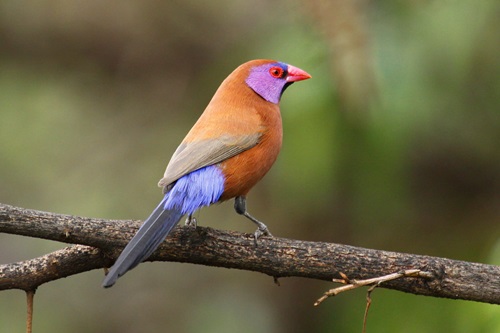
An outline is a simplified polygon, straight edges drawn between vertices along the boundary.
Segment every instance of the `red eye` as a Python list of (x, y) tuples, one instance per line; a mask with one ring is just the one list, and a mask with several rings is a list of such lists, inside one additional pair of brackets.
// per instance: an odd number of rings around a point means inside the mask
[(275, 66), (270, 68), (269, 73), (275, 78), (282, 78), (284, 71), (281, 67)]

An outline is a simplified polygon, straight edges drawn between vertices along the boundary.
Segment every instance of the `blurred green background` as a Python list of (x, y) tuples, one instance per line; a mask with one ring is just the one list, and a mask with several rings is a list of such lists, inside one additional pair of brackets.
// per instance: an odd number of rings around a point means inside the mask
[[(492, 1), (270, 1), (8, 1), (0, 1), (0, 203), (67, 214), (116, 219), (144, 219), (162, 197), (156, 185), (172, 153), (203, 110), (221, 81), (239, 64), (254, 58), (274, 58), (297, 66), (311, 73), (314, 79), (293, 85), (284, 95), (281, 105), (285, 144), (274, 168), (249, 196), (249, 210), (265, 222), (276, 236), (446, 257), (500, 265), (500, 93), (498, 1)], [(35, 296), (34, 332), (361, 332), (366, 291), (346, 293), (315, 308), (311, 305), (332, 283), (295, 278), (282, 279), (278, 288), (270, 277), (255, 273), (175, 263), (146, 263), (128, 274), (111, 290), (101, 289), (102, 269), (43, 285)], [(498, 306), (417, 296), (381, 289), (374, 292), (367, 332), (500, 332), (500, 311)], [(66, 245), (0, 233), (0, 263), (8, 263), (33, 258)], [(0, 332), (24, 332), (25, 300), (23, 291), (0, 291)], [(253, 233), (254, 226), (234, 213), (231, 202), (204, 209), (198, 215), (200, 225)]]

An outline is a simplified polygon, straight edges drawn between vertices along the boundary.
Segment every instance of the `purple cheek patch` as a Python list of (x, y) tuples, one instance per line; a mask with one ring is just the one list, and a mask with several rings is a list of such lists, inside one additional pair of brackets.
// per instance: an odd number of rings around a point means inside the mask
[(251, 70), (249, 75), (245, 81), (248, 86), (259, 95), (266, 100), (272, 103), (277, 104), (279, 103), (282, 94), (287, 83), (286, 79), (280, 78), (276, 78), (272, 77), (269, 73), (269, 69), (274, 66), (282, 66), (285, 71), (286, 69), (286, 65), (281, 63), (276, 63), (272, 64), (268, 64), (255, 67)]
[(203, 206), (208, 206), (218, 201), (224, 190), (224, 186), (225, 178), (221, 170), (217, 166), (211, 165), (192, 172), (178, 179), (172, 189), (165, 194), (164, 202), (164, 209), (169, 210), (176, 208), (180, 208), (182, 214), (193, 214), (195, 211)]

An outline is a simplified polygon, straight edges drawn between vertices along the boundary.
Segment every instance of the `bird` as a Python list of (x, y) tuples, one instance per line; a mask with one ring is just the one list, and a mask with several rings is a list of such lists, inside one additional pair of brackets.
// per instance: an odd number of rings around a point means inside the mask
[(196, 220), (192, 215), (200, 208), (235, 198), (234, 208), (237, 213), (244, 216), (257, 225), (257, 229), (254, 234), (255, 241), (262, 236), (272, 236), (266, 225), (248, 213), (246, 206), (246, 197), (251, 188), (264, 177), (276, 160), (282, 145), (282, 122), (279, 104), (283, 93), (292, 83), (311, 78), (310, 74), (301, 69), (280, 61), (265, 59), (259, 59), (246, 62), (238, 67), (222, 82), (204, 111), (173, 154), (158, 185), (163, 188), (163, 198), (123, 250), (107, 274), (102, 284), (105, 288), (113, 286), (118, 278), (148, 258), (163, 241), (183, 216), (187, 215), (186, 225), (196, 225)]

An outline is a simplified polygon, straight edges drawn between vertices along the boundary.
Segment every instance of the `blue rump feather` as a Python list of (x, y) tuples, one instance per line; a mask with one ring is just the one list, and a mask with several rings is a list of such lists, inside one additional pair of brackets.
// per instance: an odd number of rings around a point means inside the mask
[(173, 209), (180, 209), (183, 214), (192, 214), (201, 207), (210, 205), (218, 201), (224, 190), (224, 177), (220, 168), (216, 166), (211, 165), (192, 172), (178, 179), (172, 189), (165, 194), (165, 200), (164, 209), (168, 210)]

